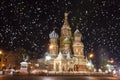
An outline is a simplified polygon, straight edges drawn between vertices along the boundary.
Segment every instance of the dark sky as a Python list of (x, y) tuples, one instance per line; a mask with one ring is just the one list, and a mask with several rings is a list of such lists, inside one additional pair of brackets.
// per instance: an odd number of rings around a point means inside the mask
[(118, 0), (8, 0), (3, 0), (1, 1), (0, 2), (0, 48), (4, 50), (13, 50), (20, 47), (24, 48), (27, 50), (41, 54), (43, 54), (47, 51), (49, 42), (49, 34), (55, 27), (57, 33), (60, 33), (60, 29), (63, 25), (64, 13), (67, 10), (69, 13), (69, 23), (71, 27), (73, 32), (74, 32), (77, 25), (79, 26), (79, 29), (83, 35), (83, 40), (85, 47), (85, 54), (87, 54), (92, 51), (97, 55), (101, 55), (102, 57), (107, 56), (110, 58), (112, 57), (118, 64), (120, 60), (120, 1)]

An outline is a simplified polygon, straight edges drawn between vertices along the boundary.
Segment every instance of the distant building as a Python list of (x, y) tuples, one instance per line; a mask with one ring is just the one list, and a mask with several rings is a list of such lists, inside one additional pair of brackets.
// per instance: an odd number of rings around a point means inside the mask
[(12, 51), (10, 51), (6, 56), (6, 68), (15, 68), (18, 60), (17, 55)]
[(0, 54), (0, 70), (5, 69), (19, 69), (20, 67), (20, 62), (23, 60), (22, 55), (17, 53), (13, 51), (7, 51), (2, 54)]

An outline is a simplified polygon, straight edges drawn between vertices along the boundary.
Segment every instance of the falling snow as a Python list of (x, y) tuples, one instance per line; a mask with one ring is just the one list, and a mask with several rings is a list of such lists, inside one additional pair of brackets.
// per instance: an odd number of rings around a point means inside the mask
[(69, 12), (69, 21), (70, 25), (74, 32), (76, 26), (78, 25), (83, 35), (83, 40), (85, 47), (85, 54), (89, 53), (92, 49), (97, 53), (98, 52), (100, 53), (101, 49), (104, 49), (105, 53), (109, 53), (106, 55), (110, 55), (110, 57), (113, 57), (116, 61), (120, 61), (120, 11), (120, 7), (119, 0), (111, 0), (107, 1), (97, 0), (70, 0), (72, 1), (66, 0), (61, 1), (59, 0), (54, 1), (40, 0), (36, 1), (38, 0), (33, 1), (33, 0), (29, 1), (25, 0), (19, 0), (21, 1), (13, 0), (7, 1), (3, 0), (0, 4), (0, 48), (6, 50), (13, 50), (17, 48), (22, 47), (26, 49), (27, 50), (35, 52), (42, 54), (47, 51), (49, 42), (49, 38), (48, 36), (51, 31), (55, 28), (56, 32), (60, 33), (60, 27), (61, 29), (63, 23), (64, 15), (63, 15), (66, 10)]

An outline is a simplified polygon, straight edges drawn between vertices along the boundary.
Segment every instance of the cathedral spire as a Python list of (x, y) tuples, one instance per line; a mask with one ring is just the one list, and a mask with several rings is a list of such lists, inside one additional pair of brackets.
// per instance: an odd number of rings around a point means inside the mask
[(68, 25), (68, 13), (66, 11), (64, 14), (64, 25)]

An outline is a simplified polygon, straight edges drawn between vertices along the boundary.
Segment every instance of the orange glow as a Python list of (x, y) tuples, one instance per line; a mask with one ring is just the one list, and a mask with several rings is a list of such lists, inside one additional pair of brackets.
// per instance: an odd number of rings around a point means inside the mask
[(53, 49), (53, 45), (50, 45), (49, 48), (52, 49)]
[(2, 64), (2, 67), (6, 66), (4, 65), (6, 64)]
[(94, 54), (90, 54), (89, 57), (89, 58), (93, 58), (94, 56)]
[(30, 66), (31, 70), (33, 67), (34, 66)]
[(0, 54), (2, 54), (2, 51), (0, 51)]

